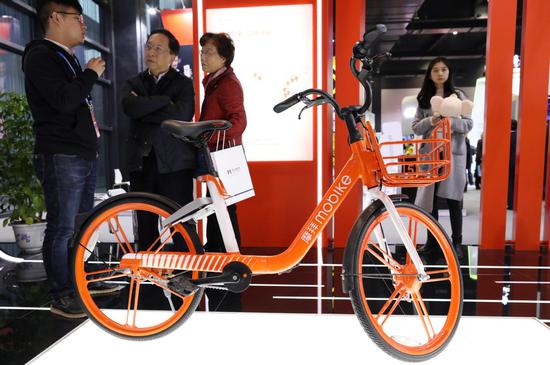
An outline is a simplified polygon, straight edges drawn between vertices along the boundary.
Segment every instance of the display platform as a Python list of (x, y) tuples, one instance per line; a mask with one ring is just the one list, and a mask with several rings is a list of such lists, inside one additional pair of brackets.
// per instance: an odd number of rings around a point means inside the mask
[[(204, 364), (402, 364), (378, 349), (365, 333), (354, 315), (339, 315), (243, 313), (213, 313), (197, 312), (182, 326), (167, 336), (152, 341), (130, 341), (118, 338), (107, 333), (88, 320), (29, 363), (36, 364), (61, 364), (69, 362), (80, 364)], [(444, 352), (425, 364), (450, 364), (471, 363), (516, 364), (534, 361), (542, 362), (548, 355), (548, 345), (550, 341), (550, 329), (538, 320), (529, 318), (477, 317), (463, 317), (454, 339)]]

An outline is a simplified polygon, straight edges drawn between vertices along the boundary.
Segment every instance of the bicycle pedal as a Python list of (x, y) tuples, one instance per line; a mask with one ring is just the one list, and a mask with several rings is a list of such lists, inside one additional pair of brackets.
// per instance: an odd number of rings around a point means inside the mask
[(188, 296), (194, 294), (200, 287), (192, 283), (189, 279), (182, 275), (173, 278), (169, 280), (168, 284), (168, 288), (173, 291), (184, 296)]

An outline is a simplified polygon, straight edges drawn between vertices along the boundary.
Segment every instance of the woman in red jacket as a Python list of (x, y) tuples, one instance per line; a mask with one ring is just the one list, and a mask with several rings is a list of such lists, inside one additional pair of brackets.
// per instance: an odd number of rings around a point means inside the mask
[[(200, 120), (228, 120), (233, 126), (225, 132), (214, 133), (208, 143), (210, 151), (213, 151), (242, 144), (242, 135), (246, 127), (246, 115), (244, 107), (243, 92), (241, 85), (231, 67), (235, 49), (232, 39), (226, 33), (205, 33), (200, 39), (201, 49), (200, 53), (202, 70), (208, 75), (202, 80), (205, 91), (205, 97), (202, 104)], [(236, 294), (219, 296), (216, 290), (206, 292), (209, 298), (210, 310), (217, 310), (236, 311), (240, 310), (240, 296)], [(217, 220), (214, 214), (208, 218), (207, 229), (207, 243), (204, 250), (211, 252), (226, 252)], [(237, 218), (237, 208), (235, 204), (227, 207), (238, 245), (241, 241)]]
[[(200, 52), (202, 69), (208, 75), (202, 80), (205, 91), (205, 96), (201, 110), (200, 121), (207, 120), (221, 119), (230, 121), (233, 125), (228, 131), (213, 135), (208, 143), (211, 151), (237, 145), (242, 144), (242, 135), (246, 127), (246, 115), (244, 107), (243, 92), (241, 85), (230, 65), (233, 61), (235, 49), (231, 38), (225, 33), (214, 34), (206, 32), (199, 41), (202, 48)], [(222, 140), (225, 133), (225, 141)]]

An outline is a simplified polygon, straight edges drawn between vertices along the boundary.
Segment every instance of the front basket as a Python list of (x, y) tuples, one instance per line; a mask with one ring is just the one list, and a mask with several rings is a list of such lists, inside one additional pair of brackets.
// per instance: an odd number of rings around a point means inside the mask
[[(401, 147), (399, 150), (404, 152), (398, 154), (382, 155), (378, 155), (379, 161), (381, 168), (381, 180), (383, 185), (391, 187), (404, 187), (425, 186), (446, 179), (449, 175), (451, 171), (451, 127), (449, 118), (443, 118), (432, 131), (429, 138), (403, 141), (394, 141), (379, 143), (380, 151), (389, 150), (395, 150), (397, 145)], [(407, 150), (412, 151), (411, 155), (406, 153)]]

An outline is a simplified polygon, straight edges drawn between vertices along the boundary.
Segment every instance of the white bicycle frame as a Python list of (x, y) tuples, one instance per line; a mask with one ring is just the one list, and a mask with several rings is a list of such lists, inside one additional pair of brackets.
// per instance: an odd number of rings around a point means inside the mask
[(197, 221), (215, 213), (218, 221), (225, 247), (227, 253), (236, 253), (240, 252), (233, 227), (229, 215), (226, 202), (224, 198), (224, 191), (220, 192), (215, 182), (209, 179), (206, 184), (211, 198), (198, 198), (191, 202), (161, 221), (161, 225), (163, 229), (170, 225), (177, 223), (182, 223), (191, 220)]
[[(423, 282), (429, 278), (425, 271), (424, 265), (417, 251), (416, 250), (404, 224), (403, 223), (391, 198), (378, 187), (367, 190), (367, 200), (373, 202), (376, 200), (380, 200), (385, 207), (389, 215), (391, 221), (403, 243), (411, 259), (417, 270), (419, 279)], [(380, 227), (376, 227), (374, 233), (377, 239), (380, 249), (384, 251), (388, 257), (392, 257), (387, 241), (381, 231)]]

